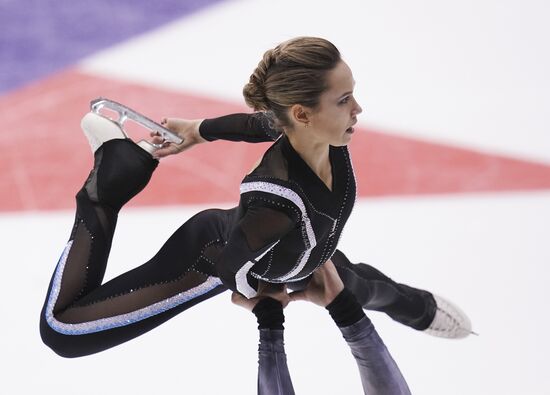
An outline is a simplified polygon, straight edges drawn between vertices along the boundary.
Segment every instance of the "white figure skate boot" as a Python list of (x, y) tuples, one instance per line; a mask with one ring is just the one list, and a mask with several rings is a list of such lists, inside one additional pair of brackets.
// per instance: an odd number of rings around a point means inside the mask
[(423, 331), (428, 334), (439, 337), (456, 339), (465, 337), (471, 334), (476, 334), (472, 329), (470, 320), (464, 312), (454, 304), (443, 297), (433, 294), (437, 308), (435, 316), (432, 322), (428, 328)]
[[(105, 142), (114, 139), (129, 139), (128, 135), (124, 130), (124, 122), (129, 119), (135, 122), (149, 130), (154, 132), (163, 138), (164, 142), (171, 142), (177, 144), (181, 144), (183, 139), (159, 124), (129, 108), (117, 102), (104, 98), (98, 98), (90, 102), (91, 111), (84, 116), (81, 121), (81, 126), (87, 138), (94, 153)], [(152, 155), (156, 149), (160, 148), (162, 144), (153, 144), (145, 140), (141, 140), (136, 144)], [(105, 112), (101, 112), (104, 108), (118, 114), (118, 120), (111, 119)]]

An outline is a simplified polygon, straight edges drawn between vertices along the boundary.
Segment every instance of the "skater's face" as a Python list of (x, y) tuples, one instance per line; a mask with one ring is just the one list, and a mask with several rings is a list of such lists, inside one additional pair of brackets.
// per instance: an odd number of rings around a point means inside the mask
[(327, 143), (334, 146), (340, 146), (348, 144), (354, 131), (353, 126), (357, 121), (357, 115), (361, 113), (362, 109), (353, 95), (355, 82), (350, 68), (344, 61), (340, 61), (335, 68), (327, 73), (327, 84), (328, 88), (320, 97), (319, 105), (314, 109), (305, 110), (307, 114), (308, 127), (301, 130), (317, 142)]

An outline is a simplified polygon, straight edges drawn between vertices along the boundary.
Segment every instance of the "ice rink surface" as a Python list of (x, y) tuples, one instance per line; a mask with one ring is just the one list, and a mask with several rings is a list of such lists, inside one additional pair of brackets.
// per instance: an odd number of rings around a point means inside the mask
[[(151, 108), (154, 115), (190, 116), (185, 107), (175, 114), (174, 103), (190, 103), (194, 118), (201, 115), (200, 107), (216, 102), (216, 112), (243, 109), (240, 89), (266, 49), (297, 35), (315, 35), (328, 38), (340, 48), (357, 81), (355, 95), (365, 110), (360, 117), (361, 133), (377, 130), (396, 136), (526, 162), (524, 173), (501, 173), (501, 178), (512, 180), (504, 190), (490, 180), (500, 168), (488, 160), (478, 189), (468, 185), (433, 194), (426, 186), (399, 193), (360, 193), (369, 187), (360, 183), (358, 201), (339, 246), (354, 262), (368, 262), (398, 281), (439, 293), (455, 301), (468, 313), (479, 336), (456, 341), (433, 338), (401, 326), (380, 313), (368, 312), (415, 394), (550, 394), (548, 366), (550, 320), (548, 316), (550, 247), (550, 57), (548, 47), (550, 6), (545, 1), (337, 1), (198, 1), (169, 13), (168, 4), (150, 26), (113, 32), (118, 39), (101, 41), (103, 24), (141, 26), (146, 7), (109, 14), (114, 1), (102, 0), (95, 20), (89, 10), (78, 20), (87, 32), (77, 42), (90, 38), (89, 46), (72, 57), (57, 55), (44, 68), (47, 73), (20, 67), (17, 79), (4, 77), (18, 67), (16, 62), (2, 70), (0, 121), (9, 126), (0, 145), (0, 237), (5, 258), (0, 307), (4, 313), (0, 345), (3, 370), (0, 394), (222, 394), (255, 394), (258, 333), (253, 315), (232, 305), (227, 292), (189, 310), (151, 332), (121, 346), (96, 355), (72, 360), (59, 358), (41, 343), (37, 323), (50, 276), (70, 233), (74, 215), (71, 199), (59, 200), (74, 195), (87, 174), (83, 169), (91, 163), (83, 137), (74, 132), (89, 95), (120, 86), (114, 94)], [(325, 310), (298, 302), (285, 310), (287, 355), (297, 394), (360, 394), (361, 388), (355, 362)], [(163, 198), (173, 192), (163, 184), (150, 184), (150, 200), (122, 209), (106, 278), (111, 278), (149, 259), (176, 228), (197, 211), (209, 207), (232, 207), (232, 199), (208, 200), (210, 184), (200, 184), (192, 205)], [(57, 35), (72, 19), (69, 11), (54, 10), (63, 2), (44, 2), (42, 23), (30, 25), (21, 36), (15, 27), (2, 40), (2, 59), (27, 59), (29, 41), (47, 51), (57, 45)], [(212, 158), (198, 155), (191, 164), (205, 171), (196, 177), (220, 185), (221, 175)], [(363, 140), (355, 135), (352, 148), (356, 162), (360, 164)], [(4, 15), (22, 13), (14, 1), (0, 4)], [(226, 151), (225, 163), (239, 162), (239, 152)], [(531, 165), (537, 165), (537, 182), (526, 188), (521, 181), (535, 177)], [(176, 172), (178, 158), (171, 158), (164, 167)], [(441, 167), (438, 180), (453, 171), (450, 164)], [(415, 183), (413, 165), (405, 182)], [(69, 125), (54, 123), (55, 118), (71, 119)], [(65, 43), (67, 53), (82, 44)], [(105, 78), (115, 81), (109, 85), (94, 85)], [(56, 110), (56, 103), (77, 103)], [(239, 174), (232, 178), (237, 196)], [(58, 164), (59, 157), (67, 159), (66, 168)], [(74, 178), (63, 178), (76, 167)], [(51, 115), (43, 123), (43, 111)]]

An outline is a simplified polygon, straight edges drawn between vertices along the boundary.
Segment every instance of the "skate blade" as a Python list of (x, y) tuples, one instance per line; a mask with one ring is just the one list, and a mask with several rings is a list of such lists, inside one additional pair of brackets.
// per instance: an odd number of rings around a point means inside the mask
[(99, 98), (94, 100), (90, 103), (91, 111), (101, 116), (105, 117), (100, 111), (104, 108), (116, 112), (119, 117), (117, 120), (109, 119), (115, 123), (124, 131), (124, 122), (129, 119), (154, 132), (162, 138), (164, 142), (179, 144), (183, 143), (183, 139), (166, 128), (150, 119), (126, 106), (106, 98)]
[[(104, 143), (107, 141), (115, 139), (128, 139), (128, 137), (122, 128), (115, 122), (93, 112), (89, 112), (81, 119), (81, 127), (88, 140), (93, 153)], [(152, 155), (160, 146), (151, 143), (145, 140), (141, 140), (136, 144), (141, 148)]]

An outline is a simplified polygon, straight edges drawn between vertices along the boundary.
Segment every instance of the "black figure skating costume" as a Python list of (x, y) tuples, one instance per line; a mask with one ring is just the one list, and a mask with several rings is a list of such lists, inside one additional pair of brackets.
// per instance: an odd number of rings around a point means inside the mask
[(286, 136), (281, 136), (271, 127), (269, 118), (262, 113), (236, 114), (204, 121), (200, 128), (201, 135), (209, 140), (222, 139), (236, 141), (260, 142), (277, 140), (266, 152), (257, 168), (242, 180), (239, 206), (229, 210), (211, 209), (198, 213), (181, 226), (150, 261), (106, 283), (102, 283), (118, 213), (122, 206), (146, 185), (158, 163), (130, 140), (109, 140), (96, 151), (94, 168), (78, 195), (75, 225), (52, 278), (41, 316), (41, 334), (44, 342), (60, 355), (74, 357), (94, 353), (114, 346), (146, 332), (195, 304), (229, 288), (248, 297), (255, 296), (258, 280), (287, 284), (292, 289), (304, 288), (312, 272), (328, 259), (332, 259), (345, 285), (365, 308), (384, 312), (397, 321), (420, 330), (427, 328), (435, 317), (436, 305), (431, 293), (397, 283), (369, 265), (351, 263), (336, 247), (344, 226), (352, 210), (356, 196), (356, 185), (352, 165), (347, 147), (330, 147), (333, 182), (332, 190), (328, 189), (293, 148)]

